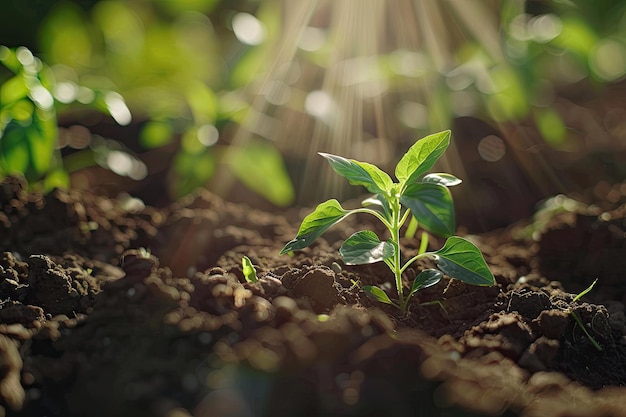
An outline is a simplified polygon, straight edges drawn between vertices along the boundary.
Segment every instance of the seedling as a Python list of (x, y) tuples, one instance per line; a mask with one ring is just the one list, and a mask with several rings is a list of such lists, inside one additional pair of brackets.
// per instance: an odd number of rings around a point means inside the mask
[(256, 275), (256, 270), (250, 259), (246, 256), (242, 256), (242, 270), (245, 280), (250, 283), (257, 282), (258, 280), (257, 273)]
[[(383, 261), (394, 274), (398, 299), (391, 299), (380, 287), (364, 285), (363, 290), (378, 301), (395, 306), (406, 314), (410, 299), (419, 290), (433, 285), (440, 281), (444, 274), (470, 284), (484, 286), (494, 285), (495, 280), (478, 248), (467, 240), (457, 236), (452, 236), (456, 228), (455, 212), (449, 187), (459, 184), (461, 180), (448, 173), (427, 173), (448, 147), (450, 140), (450, 131), (444, 131), (426, 137), (416, 142), (401, 159), (395, 169), (396, 183), (388, 174), (371, 164), (324, 153), (320, 153), (329, 163), (335, 172), (344, 177), (353, 185), (362, 185), (374, 195), (362, 202), (363, 207), (351, 210), (344, 209), (337, 200), (332, 199), (318, 205), (314, 212), (305, 217), (295, 238), (286, 244), (280, 254), (302, 249), (308, 246), (332, 226), (349, 216), (358, 213), (367, 213), (379, 219), (388, 230), (390, 237), (382, 242), (374, 232), (367, 230), (356, 232), (343, 243), (339, 251), (345, 263), (349, 265), (367, 264)], [(419, 226), (425, 231), (417, 254), (404, 263), (400, 250), (400, 230), (410, 216), (415, 230)], [(403, 288), (402, 275), (411, 264), (422, 258), (431, 258), (439, 269), (425, 269), (418, 274), (407, 293)], [(447, 238), (443, 247), (436, 252), (427, 252), (428, 236), (427, 232)]]
[[(590, 342), (596, 350), (601, 351), (603, 350), (599, 344), (591, 335), (587, 330), (582, 321), (574, 311), (570, 308), (569, 313), (573, 317), (577, 324), (582, 330)], [(577, 295), (573, 300), (573, 303), (577, 301), (585, 295), (592, 290), (597, 281), (597, 279), (592, 282), (590, 286)]]

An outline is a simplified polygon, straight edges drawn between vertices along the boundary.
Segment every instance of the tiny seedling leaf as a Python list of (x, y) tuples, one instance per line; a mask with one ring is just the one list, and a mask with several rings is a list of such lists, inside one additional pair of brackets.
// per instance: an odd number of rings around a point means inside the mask
[(400, 203), (410, 209), (412, 214), (424, 229), (436, 235), (447, 237), (454, 234), (456, 227), (455, 212), (451, 194), (448, 188), (444, 186), (432, 183), (412, 183), (407, 186), (400, 198)]
[(490, 286), (495, 284), (495, 279), (488, 267), (479, 249), (473, 244), (467, 240), (456, 236), (452, 236), (445, 242), (444, 247), (437, 251), (432, 253), (439, 269), (451, 277), (469, 284), (481, 286)]
[(350, 184), (363, 186), (369, 191), (375, 194), (388, 192), (393, 187), (393, 181), (389, 175), (372, 164), (357, 161), (326, 153), (318, 153), (329, 162), (334, 171), (348, 180)]
[(597, 283), (598, 279), (595, 279), (590, 285), (589, 287), (588, 287), (577, 295), (573, 300), (574, 302), (577, 301), (591, 291), (595, 285)]
[(445, 173), (432, 173), (426, 175), (422, 178), (420, 182), (425, 183), (432, 183), (448, 187), (453, 186), (460, 184), (463, 181), (451, 174)]
[(411, 290), (409, 296), (413, 295), (416, 292), (421, 289), (429, 287), (436, 284), (440, 281), (443, 276), (442, 272), (435, 269), (427, 269), (420, 272), (417, 276), (413, 282)]
[(244, 277), (247, 282), (257, 282), (258, 280), (257, 273), (256, 275), (256, 270), (251, 261), (247, 256), (243, 256), (242, 259), (242, 270)]
[(387, 241), (381, 242), (375, 233), (371, 231), (359, 231), (350, 236), (342, 245), (339, 251), (345, 263), (349, 265), (353, 265), (368, 264), (386, 260), (393, 257), (395, 252), (394, 245)]
[(416, 142), (401, 159), (397, 165), (395, 171), (395, 175), (401, 183), (409, 184), (417, 180), (431, 168), (447, 148), (450, 142), (450, 130), (441, 132), (430, 135)]
[(378, 287), (374, 286), (368, 286), (370, 285), (362, 287), (365, 293), (373, 298), (378, 301), (386, 304), (395, 305), (384, 291)]
[(304, 218), (298, 232), (296, 237), (284, 246), (280, 253), (283, 254), (296, 250), (302, 249), (308, 246), (326, 231), (326, 230), (346, 217), (352, 212), (342, 208), (340, 204), (335, 199), (331, 199), (317, 206), (315, 210)]

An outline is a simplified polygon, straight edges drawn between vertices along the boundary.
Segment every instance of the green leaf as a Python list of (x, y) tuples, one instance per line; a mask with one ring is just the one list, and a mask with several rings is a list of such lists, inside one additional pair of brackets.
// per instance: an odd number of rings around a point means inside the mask
[(339, 203), (335, 199), (331, 199), (317, 206), (315, 210), (304, 218), (299, 230), (295, 239), (287, 243), (279, 254), (284, 254), (296, 250), (302, 249), (310, 245), (316, 239), (323, 234), (326, 230), (352, 213), (352, 211), (344, 210)]
[(495, 279), (493, 275), (490, 271), (479, 249), (473, 244), (467, 240), (456, 236), (448, 238), (442, 249), (432, 253), (439, 269), (451, 277), (469, 284), (483, 286), (490, 286), (495, 284)]
[(447, 130), (426, 137), (417, 141), (400, 160), (395, 169), (395, 175), (401, 183), (411, 183), (418, 179), (430, 169), (445, 151), (449, 145), (451, 132)]
[(241, 148), (231, 147), (230, 167), (238, 178), (250, 189), (274, 204), (280, 206), (287, 206), (293, 201), (295, 194), (292, 183), (286, 168), (281, 154), (272, 143), (260, 140), (250, 140)]
[(245, 280), (248, 282), (257, 282), (258, 280), (257, 273), (256, 275), (256, 270), (251, 261), (247, 256), (243, 256), (242, 259), (242, 269), (244, 276)]
[(359, 185), (363, 186), (369, 191), (375, 194), (385, 194), (392, 188), (393, 182), (389, 175), (374, 165), (345, 158), (335, 155), (323, 153), (319, 153), (322, 157), (326, 158), (329, 163), (335, 172), (344, 177), (353, 185)]
[(418, 221), (421, 227), (430, 232), (437, 235), (446, 237), (452, 235), (456, 229), (456, 224), (454, 207), (451, 194), (448, 188), (441, 185), (430, 183), (411, 183), (405, 189), (400, 198), (401, 204), (410, 209), (412, 214)]
[(390, 209), (389, 203), (387, 199), (383, 194), (377, 194), (372, 197), (366, 199), (361, 202), (364, 207), (369, 207), (383, 215), (384, 218), (391, 222), (392, 216), (391, 207)]
[(370, 296), (380, 302), (386, 304), (395, 305), (384, 291), (378, 287), (374, 286), (368, 286), (363, 286), (362, 288), (367, 295)]
[(586, 289), (581, 292), (576, 296), (575, 296), (573, 300), (574, 302), (578, 300), (584, 296), (593, 289), (598, 280), (599, 279), (595, 279)]
[(420, 182), (425, 183), (432, 183), (448, 187), (453, 186), (460, 184), (463, 181), (451, 174), (445, 173), (431, 173), (433, 174), (428, 174), (422, 178)]
[(406, 304), (414, 294), (421, 289), (429, 287), (436, 284), (440, 281), (443, 276), (443, 273), (435, 269), (427, 269), (420, 272), (413, 282), (412, 287), (405, 301)]
[(440, 281), (443, 276), (442, 272), (435, 269), (425, 269), (419, 273), (413, 282), (410, 294), (412, 294), (421, 289), (429, 287), (436, 284)]
[(395, 252), (394, 246), (389, 242), (381, 242), (375, 233), (371, 231), (359, 231), (350, 236), (342, 245), (339, 251), (345, 263), (351, 265), (368, 264), (386, 260), (393, 257)]
[(20, 75), (16, 75), (3, 83), (0, 87), (0, 102), (4, 108), (28, 96), (29, 91), (28, 87), (25, 83), (24, 77)]

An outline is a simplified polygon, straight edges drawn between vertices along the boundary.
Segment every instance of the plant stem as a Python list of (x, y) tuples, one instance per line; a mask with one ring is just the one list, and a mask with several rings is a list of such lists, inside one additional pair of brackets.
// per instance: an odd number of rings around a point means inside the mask
[(421, 235), (421, 239), (420, 246), (418, 251), (418, 255), (425, 253), (428, 246), (429, 238), (428, 234), (424, 231)]
[(403, 292), (401, 264), (400, 241), (400, 230), (402, 223), (407, 219), (407, 213), (404, 213), (401, 220), (401, 205), (398, 197), (393, 199), (392, 216), (392, 224), (390, 229), (392, 241), (395, 243), (396, 248), (393, 259), (393, 271), (395, 278), (398, 297), (398, 303), (403, 314), (406, 312), (406, 305)]

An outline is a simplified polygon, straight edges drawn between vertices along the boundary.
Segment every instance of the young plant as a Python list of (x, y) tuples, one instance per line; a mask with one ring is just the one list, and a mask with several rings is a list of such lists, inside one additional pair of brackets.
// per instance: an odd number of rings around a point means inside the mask
[[(570, 307), (569, 314), (573, 317), (577, 324), (582, 330), (590, 342), (596, 350), (601, 351), (603, 350), (599, 344), (591, 335), (587, 330), (585, 326), (582, 321), (574, 311)], [(592, 284), (576, 296), (574, 298), (572, 302), (576, 302), (593, 289), (593, 288), (597, 281), (597, 279), (590, 283)]]
[(256, 269), (252, 263), (252, 261), (246, 256), (242, 256), (242, 271), (246, 282), (253, 283), (258, 281), (257, 272), (256, 274)]
[[(392, 300), (380, 287), (364, 285), (363, 290), (378, 301), (395, 306), (406, 313), (411, 297), (419, 290), (433, 285), (440, 281), (444, 273), (451, 277), (473, 285), (487, 286), (495, 284), (495, 280), (478, 248), (467, 240), (457, 236), (452, 236), (456, 228), (454, 208), (449, 187), (459, 184), (461, 180), (450, 174), (442, 173), (426, 174), (448, 147), (450, 140), (450, 131), (444, 131), (426, 137), (416, 142), (401, 159), (395, 169), (396, 182), (386, 173), (371, 164), (324, 153), (320, 153), (337, 173), (345, 178), (353, 185), (362, 185), (375, 196), (362, 201), (363, 207), (347, 211), (334, 198), (317, 206), (314, 212), (305, 217), (295, 238), (285, 245), (280, 254), (287, 253), (307, 247), (329, 228), (352, 214), (367, 213), (379, 219), (389, 231), (389, 238), (383, 242), (373, 231), (364, 230), (354, 233), (341, 245), (340, 254), (347, 265), (366, 264), (383, 261), (394, 274), (398, 299)], [(400, 230), (410, 216), (413, 218), (412, 223), (433, 234), (448, 238), (443, 247), (436, 252), (426, 252), (428, 235), (423, 233), (418, 253), (404, 263), (400, 250)], [(407, 293), (403, 287), (402, 274), (412, 263), (423, 258), (431, 258), (439, 269), (425, 269), (418, 274)]]

